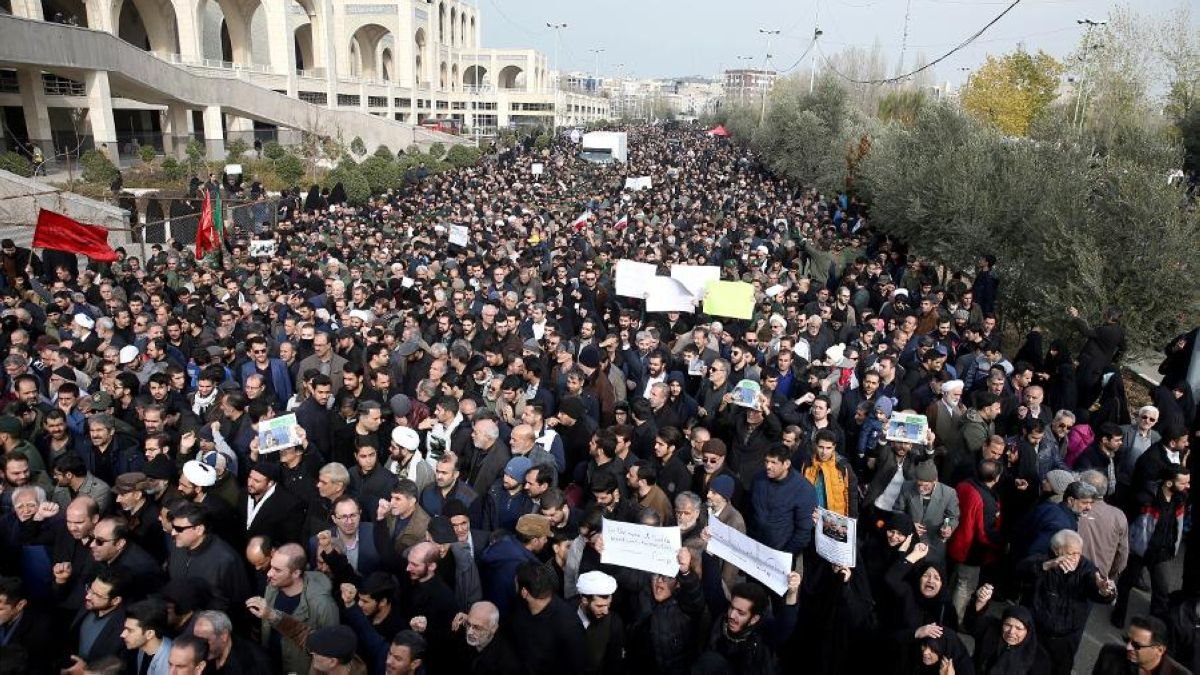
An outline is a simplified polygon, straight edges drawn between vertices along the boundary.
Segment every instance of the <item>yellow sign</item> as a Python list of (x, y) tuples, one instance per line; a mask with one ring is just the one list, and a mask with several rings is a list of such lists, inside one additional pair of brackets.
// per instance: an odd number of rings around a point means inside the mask
[(709, 283), (702, 310), (708, 315), (748, 320), (752, 318), (754, 307), (754, 288), (752, 284), (739, 281), (729, 281), (717, 280)]

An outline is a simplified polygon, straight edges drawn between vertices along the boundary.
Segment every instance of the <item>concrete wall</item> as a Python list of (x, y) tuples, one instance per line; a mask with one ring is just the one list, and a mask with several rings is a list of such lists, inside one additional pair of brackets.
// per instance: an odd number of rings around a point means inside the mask
[(109, 230), (108, 243), (114, 247), (128, 245), (131, 241), (128, 212), (115, 206), (61, 190), (49, 184), (0, 170), (0, 238), (12, 238), (19, 246), (29, 246), (33, 236), (33, 227), (36, 223), (39, 212), (42, 208), (60, 213), (87, 224), (102, 226)]

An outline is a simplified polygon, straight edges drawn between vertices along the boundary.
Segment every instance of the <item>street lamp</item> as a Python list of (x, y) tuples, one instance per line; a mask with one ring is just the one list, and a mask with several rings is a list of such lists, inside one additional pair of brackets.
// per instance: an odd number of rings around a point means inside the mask
[[(757, 31), (765, 37), (765, 45), (764, 76), (765, 74), (765, 67), (769, 64), (771, 56), (770, 51), (770, 45), (772, 37), (778, 35), (782, 32), (780, 29), (765, 29), (761, 28)], [(764, 84), (762, 88), (761, 95), (760, 126), (765, 118), (765, 112), (767, 96), (767, 90), (764, 77)]]
[(554, 23), (546, 22), (546, 27), (555, 31), (555, 49), (553, 69), (554, 77), (554, 109), (552, 117), (552, 137), (556, 135), (557, 123), (559, 112), (559, 83), (558, 60), (561, 30), (567, 27), (568, 23)]
[(1083, 126), (1083, 116), (1086, 106), (1086, 91), (1087, 63), (1090, 50), (1092, 29), (1106, 25), (1108, 21), (1097, 21), (1085, 18), (1076, 20), (1078, 25), (1086, 26), (1084, 49), (1082, 57), (1082, 72), (1079, 79), (1078, 92), (1075, 109), (1075, 120), (1079, 127), (1079, 131), (1082, 132)]
[(817, 42), (818, 38), (823, 35), (823, 31), (819, 28), (814, 28), (813, 41), (810, 48), (811, 52), (810, 61), (810, 86), (809, 93), (812, 94), (815, 86), (815, 76), (816, 68), (815, 61)]
[(606, 51), (604, 48), (588, 49), (588, 51), (594, 55), (595, 61), (593, 75), (593, 81), (594, 93), (598, 93), (599, 89), (599, 79), (598, 74), (600, 54)]

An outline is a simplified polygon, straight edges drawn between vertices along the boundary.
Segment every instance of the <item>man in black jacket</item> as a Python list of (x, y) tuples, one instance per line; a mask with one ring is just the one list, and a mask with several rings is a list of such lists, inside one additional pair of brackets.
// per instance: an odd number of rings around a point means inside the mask
[(245, 491), (240, 498), (237, 511), (242, 518), (242, 540), (234, 543), (240, 548), (254, 536), (266, 535), (275, 546), (290, 542), (296, 543), (301, 541), (304, 520), (305, 506), (299, 499), (278, 485), (282, 475), (280, 465), (275, 462), (259, 462), (251, 466), (248, 474)]
[(59, 672), (59, 664), (55, 661), (60, 652), (55, 646), (50, 618), (29, 604), (29, 599), (24, 584), (19, 577), (0, 577), (0, 652), (21, 646), (25, 652), (24, 671), (33, 675), (46, 675)]
[(1092, 671), (1093, 675), (1123, 675), (1127, 673), (1153, 673), (1157, 675), (1184, 675), (1190, 672), (1187, 668), (1167, 655), (1167, 628), (1160, 619), (1152, 617), (1134, 617), (1131, 622), (1123, 644), (1110, 644), (1102, 648)]
[(120, 568), (110, 567), (101, 571), (89, 585), (85, 593), (84, 606), (76, 616), (71, 626), (71, 635), (74, 640), (72, 653), (89, 662), (105, 657), (119, 655), (124, 647), (121, 636), (125, 620), (125, 609), (124, 598), (129, 580), (126, 572)]
[(230, 608), (241, 605), (250, 595), (249, 584), (243, 562), (234, 550), (224, 541), (208, 530), (207, 513), (198, 505), (182, 504), (169, 514), (175, 547), (169, 556), (167, 570), (171, 580), (194, 578), (206, 583), (212, 596), (211, 608), (228, 612)]
[(525, 562), (517, 569), (516, 581), (520, 602), (515, 604), (512, 612), (506, 617), (504, 626), (518, 656), (525, 663), (530, 675), (556, 675), (560, 673), (581, 673), (584, 669), (584, 629), (577, 617), (577, 612), (553, 591), (558, 581), (552, 568), (535, 562)]

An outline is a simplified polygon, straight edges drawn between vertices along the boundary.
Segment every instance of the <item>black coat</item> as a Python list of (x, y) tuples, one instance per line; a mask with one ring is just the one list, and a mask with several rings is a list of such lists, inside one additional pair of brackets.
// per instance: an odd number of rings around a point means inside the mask
[(80, 609), (73, 621), (71, 627), (72, 653), (80, 656), (87, 662), (93, 662), (103, 657), (119, 655), (124, 651), (124, 644), (121, 638), (125, 620), (125, 605), (120, 605), (109, 615), (109, 619), (88, 651), (82, 651), (79, 646), (79, 634), (82, 621), (89, 612), (85, 609)]
[(32, 675), (58, 675), (61, 666), (62, 650), (58, 645), (57, 630), (48, 616), (40, 611), (27, 605), (16, 625), (8, 636), (6, 642), (0, 645), (0, 651), (19, 646), (26, 651), (26, 672)]
[(305, 506), (299, 499), (286, 490), (277, 485), (274, 493), (265, 502), (250, 525), (246, 527), (247, 511), (249, 495), (243, 492), (239, 499), (238, 512), (244, 536), (240, 543), (242, 547), (254, 536), (264, 535), (270, 538), (273, 546), (289, 542), (298, 543), (302, 542)]
[[(1106, 645), (1101, 649), (1091, 675), (1126, 675), (1130, 672), (1129, 663), (1124, 645)], [(1173, 659), (1168, 655), (1164, 654), (1162, 662), (1155, 675), (1190, 675), (1191, 671)]]

